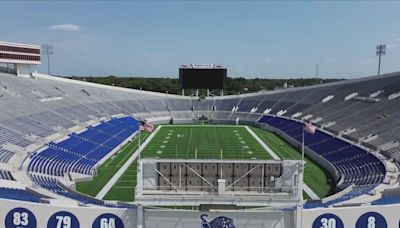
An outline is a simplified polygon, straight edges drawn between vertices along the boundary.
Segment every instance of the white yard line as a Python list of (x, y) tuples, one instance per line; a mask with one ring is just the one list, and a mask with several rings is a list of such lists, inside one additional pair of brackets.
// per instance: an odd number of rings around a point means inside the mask
[[(275, 160), (281, 160), (280, 157), (275, 154), (269, 146), (265, 144), (263, 140), (259, 138), (257, 134), (252, 131), (248, 126), (244, 126), (246, 129), (256, 140)], [(303, 185), (303, 189), (311, 199), (316, 200), (320, 199), (318, 195), (308, 186), (307, 186), (305, 182)]]
[(188, 155), (191, 141), (192, 133), (192, 129), (190, 129), (190, 131), (188, 143), (186, 150), (186, 158), (188, 158)]
[(158, 126), (152, 133), (145, 141), (134, 153), (125, 163), (110, 180), (101, 190), (96, 196), (97, 199), (103, 199), (104, 197), (110, 190), (134, 161), (138, 156), (139, 155), (139, 151), (142, 151), (161, 128), (163, 126)]
[(314, 200), (319, 200), (320, 198), (309, 186), (304, 183), (303, 186), (303, 191), (305, 191), (310, 198)]
[(276, 154), (275, 153), (269, 146), (265, 144), (263, 140), (259, 138), (257, 134), (252, 131), (248, 126), (244, 126), (245, 128), (254, 138), (275, 160), (281, 160), (279, 156)]
[[(112, 159), (111, 159), (107, 162), (105, 166), (108, 167), (119, 167), (121, 164), (122, 163), (126, 162), (126, 158), (131, 155), (129, 154), (131, 153), (127, 153), (121, 160), (118, 164), (114, 166), (110, 166), (109, 164), (114, 160)], [(130, 143), (132, 143), (136, 141), (137, 141), (138, 137), (135, 137), (135, 139), (134, 137)], [(120, 148), (120, 150), (124, 148), (127, 144), (126, 144)]]

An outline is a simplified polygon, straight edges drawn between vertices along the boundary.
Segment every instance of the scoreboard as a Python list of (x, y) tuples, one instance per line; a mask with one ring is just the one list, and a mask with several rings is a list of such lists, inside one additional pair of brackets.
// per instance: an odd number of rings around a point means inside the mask
[(188, 64), (182, 65), (179, 69), (179, 80), (182, 88), (185, 89), (224, 89), (226, 83), (227, 71), (226, 67), (216, 64)]

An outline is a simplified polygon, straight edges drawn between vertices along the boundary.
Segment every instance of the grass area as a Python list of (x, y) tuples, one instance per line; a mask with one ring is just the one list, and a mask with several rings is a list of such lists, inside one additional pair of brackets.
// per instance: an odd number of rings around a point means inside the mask
[[(137, 149), (138, 145), (138, 137), (134, 137), (131, 141), (122, 147), (115, 156), (112, 157), (107, 160), (97, 169), (98, 173), (92, 181), (84, 182), (80, 182), (76, 184), (76, 190), (91, 196), (96, 196), (105, 185), (125, 163), (133, 154), (136, 149)], [(143, 142), (150, 133), (145, 132), (141, 132), (141, 141)]]
[[(142, 157), (179, 158), (186, 158), (191, 159), (196, 158), (196, 153), (199, 159), (211, 158), (220, 159), (222, 149), (224, 159), (273, 159), (243, 126), (205, 125), (192, 126), (188, 125), (176, 126), (169, 126), (167, 125), (162, 127), (142, 152)], [(98, 168), (98, 174), (93, 181), (77, 183), (77, 190), (94, 197), (125, 163), (138, 147), (138, 137), (135, 137), (132, 141), (121, 148), (117, 155), (109, 159)], [(137, 162), (135, 160), (106, 195), (104, 199), (109, 200), (134, 201), (134, 194), (136, 183)], [(322, 198), (328, 195), (331, 191), (330, 178), (319, 166), (306, 158), (306, 166), (304, 180), (307, 185), (314, 190), (316, 194)], [(251, 128), (255, 133), (283, 159), (301, 159), (301, 154), (294, 148), (278, 136), (273, 133), (257, 128)], [(142, 142), (150, 134), (142, 133)], [(309, 199), (308, 195), (304, 192), (304, 198)]]
[(306, 200), (311, 199), (305, 191), (303, 191), (303, 199)]
[[(142, 151), (142, 157), (179, 158), (195, 158), (197, 148), (197, 158), (201, 159), (208, 158), (212, 158), (219, 159), (221, 155), (221, 148), (223, 151), (223, 159), (241, 158), (246, 159), (271, 159), (271, 157), (258, 143), (243, 126), (223, 126), (203, 125), (194, 126), (184, 125), (182, 126), (163, 126), (148, 145)], [(106, 195), (104, 199), (109, 200), (134, 201), (134, 193), (136, 185), (136, 176), (137, 164), (136, 160), (125, 172), (117, 182)]]
[[(324, 198), (330, 194), (332, 190), (332, 181), (330, 176), (326, 171), (311, 160), (306, 157), (305, 159), (306, 163), (305, 164), (304, 181), (320, 198)], [(275, 134), (258, 128), (252, 128), (253, 131), (282, 159), (301, 159), (301, 153), (288, 143)]]
[(196, 158), (196, 150), (198, 159), (220, 159), (222, 150), (222, 158), (227, 159), (271, 159), (271, 156), (265, 151), (248, 131), (242, 126), (234, 126), (208, 125), (200, 126), (163, 126), (143, 151), (143, 157), (178, 158), (183, 158), (192, 159)]
[(115, 184), (105, 196), (103, 199), (108, 200), (115, 200), (131, 202), (134, 201), (135, 190), (137, 178), (136, 179), (137, 171), (137, 160), (135, 160), (129, 167)]

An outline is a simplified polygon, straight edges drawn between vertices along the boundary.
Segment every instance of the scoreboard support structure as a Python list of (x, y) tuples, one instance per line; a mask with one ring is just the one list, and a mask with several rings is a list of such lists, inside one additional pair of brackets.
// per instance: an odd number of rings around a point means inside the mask
[(210, 205), (214, 207), (230, 205), (234, 207), (244, 207), (248, 206), (269, 207), (279, 210), (288, 209), (295, 211), (293, 219), (295, 223), (300, 224), (303, 199), (301, 185), (303, 178), (302, 162), (295, 160), (248, 160), (218, 159), (161, 159), (145, 158), (138, 161), (137, 184), (135, 198), (137, 203), (146, 206), (195, 206)]

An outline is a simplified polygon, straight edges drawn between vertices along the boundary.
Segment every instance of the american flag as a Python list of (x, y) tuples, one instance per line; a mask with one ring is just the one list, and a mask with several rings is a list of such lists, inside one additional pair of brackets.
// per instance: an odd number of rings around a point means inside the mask
[(304, 126), (304, 131), (305, 131), (311, 134), (315, 134), (316, 128), (316, 127), (311, 124), (309, 124), (305, 123)]
[(144, 125), (140, 125), (139, 129), (141, 130), (139, 131), (143, 131), (152, 132), (154, 128), (154, 125), (148, 122), (143, 122), (145, 123), (141, 123)]

